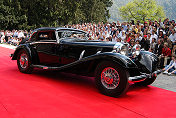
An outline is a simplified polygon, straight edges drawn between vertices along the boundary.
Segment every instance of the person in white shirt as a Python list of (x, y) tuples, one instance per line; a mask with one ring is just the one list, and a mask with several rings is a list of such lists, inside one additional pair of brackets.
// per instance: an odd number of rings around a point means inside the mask
[(150, 45), (152, 42), (152, 38), (150, 33), (148, 33), (147, 35), (147, 39), (150, 41)]
[(136, 40), (137, 40), (141, 41), (142, 39), (142, 37), (140, 33), (138, 32), (136, 36)]
[(18, 38), (24, 38), (24, 33), (20, 30), (18, 34)]
[(164, 71), (163, 74), (166, 74), (170, 75), (175, 74), (176, 76), (176, 55), (174, 55), (173, 54), (172, 59), (169, 65), (164, 68), (163, 71)]
[(115, 34), (114, 34), (112, 38), (112, 42), (117, 42), (117, 38)]
[(5, 34), (3, 30), (1, 30), (0, 35), (0, 43), (4, 43), (5, 41)]
[[(155, 33), (154, 29), (153, 31), (152, 29), (152, 33), (151, 37), (152, 39), (155, 38), (157, 42), (158, 37)], [(150, 41), (150, 43), (151, 43), (151, 42)]]
[(105, 31), (104, 36), (106, 40), (107, 37), (108, 39), (110, 35), (109, 35), (107, 31)]
[(176, 45), (176, 34), (174, 29), (173, 28), (172, 33), (169, 37), (170, 41), (171, 40), (173, 44), (175, 43)]
[(160, 20), (162, 19), (159, 19), (159, 23), (162, 28), (164, 25), (162, 21)]
[(123, 29), (121, 37), (122, 41), (124, 41), (126, 39), (126, 35), (124, 30)]

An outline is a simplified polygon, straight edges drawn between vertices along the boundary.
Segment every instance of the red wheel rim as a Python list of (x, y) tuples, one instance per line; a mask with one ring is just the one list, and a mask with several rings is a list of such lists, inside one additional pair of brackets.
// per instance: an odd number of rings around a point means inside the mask
[(117, 88), (118, 84), (119, 86), (120, 78), (118, 73), (114, 68), (110, 67), (108, 67), (104, 69), (101, 73), (101, 83), (108, 89), (113, 89)]
[(23, 69), (27, 68), (28, 64), (28, 59), (27, 54), (23, 53), (20, 55), (20, 58), (19, 62), (22, 69), (23, 67)]

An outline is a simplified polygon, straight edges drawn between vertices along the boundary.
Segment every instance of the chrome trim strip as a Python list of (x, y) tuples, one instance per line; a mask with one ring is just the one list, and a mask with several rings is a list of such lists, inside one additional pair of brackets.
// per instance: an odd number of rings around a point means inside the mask
[(55, 35), (56, 37), (57, 43), (60, 43), (59, 34), (58, 36), (58, 31), (55, 31)]
[(79, 61), (80, 60), (83, 58), (85, 51), (86, 50), (83, 50), (80, 55)]
[(97, 54), (102, 52), (101, 51), (97, 51), (96, 55)]
[(35, 44), (49, 44), (47, 43), (54, 44), (59, 44), (56, 42), (49, 42), (52, 41), (57, 41), (55, 40), (51, 40), (47, 42), (42, 41), (34, 42), (29, 43), (32, 45)]

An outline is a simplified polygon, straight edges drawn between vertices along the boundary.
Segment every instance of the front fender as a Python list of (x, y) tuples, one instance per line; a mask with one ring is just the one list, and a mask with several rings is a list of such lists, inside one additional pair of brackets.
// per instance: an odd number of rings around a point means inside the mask
[(18, 46), (13, 54), (12, 60), (17, 60), (17, 57), (20, 50), (23, 50), (27, 51), (30, 57), (32, 56), (31, 53), (31, 52), (30, 48), (26, 45), (25, 45), (21, 44), (23, 45)]
[(12, 60), (17, 60), (17, 57), (20, 50), (24, 50), (29, 54), (29, 58), (32, 60), (32, 64), (37, 64), (38, 62), (38, 57), (36, 51), (31, 47), (29, 46), (31, 45), (25, 44), (21, 44), (21, 45), (17, 47), (14, 53), (13, 52)]
[(121, 54), (109, 52), (104, 52), (106, 53), (100, 53), (90, 56), (84, 58), (79, 61), (83, 61), (86, 62), (84, 61), (99, 60), (107, 60), (115, 62), (122, 66), (122, 67), (127, 68), (136, 68), (137, 66), (131, 59), (126, 56), (121, 55)]
[(140, 61), (140, 64), (144, 65), (145, 68), (151, 73), (157, 70), (158, 57), (154, 54), (150, 52), (146, 51), (141, 51), (139, 57), (140, 55), (139, 63)]

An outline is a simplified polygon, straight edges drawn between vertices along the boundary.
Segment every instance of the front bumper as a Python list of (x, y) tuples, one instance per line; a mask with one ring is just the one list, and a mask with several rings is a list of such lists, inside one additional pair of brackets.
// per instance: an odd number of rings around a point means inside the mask
[(12, 60), (14, 54), (10, 54), (9, 56)]
[(12, 58), (14, 54), (13, 54), (8, 55)]
[(163, 70), (158, 70), (150, 74), (143, 74), (139, 76), (129, 77), (129, 82), (132, 83), (130, 82), (134, 83), (138, 82), (143, 81), (147, 78), (152, 77), (157, 77), (157, 75), (159, 75), (162, 71)]

